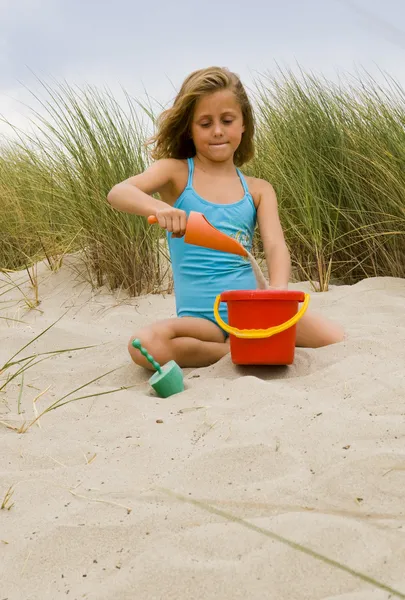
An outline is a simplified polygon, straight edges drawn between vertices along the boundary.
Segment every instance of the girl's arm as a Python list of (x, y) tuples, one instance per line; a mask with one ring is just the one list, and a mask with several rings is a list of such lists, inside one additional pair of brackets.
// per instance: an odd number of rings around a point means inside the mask
[(291, 263), (289, 251), (285, 242), (284, 236), (279, 218), (277, 200), (275, 192), (272, 186), (267, 182), (263, 180), (259, 180), (258, 192), (259, 194), (259, 201), (257, 211), (257, 216), (260, 233), (262, 240), (269, 274), (270, 284), (271, 288), (287, 289), (291, 270)]
[(180, 237), (184, 235), (186, 226), (186, 212), (172, 207), (171, 204), (155, 198), (151, 195), (167, 190), (172, 192), (181, 173), (182, 166), (180, 162), (174, 159), (163, 159), (153, 164), (142, 173), (115, 185), (108, 194), (107, 199), (111, 206), (117, 210), (146, 217), (152, 215), (156, 216), (159, 225), (172, 233), (174, 237)]
[(167, 203), (152, 197), (153, 194), (161, 192), (166, 187), (172, 185), (176, 174), (176, 168), (178, 171), (178, 161), (171, 159), (164, 159), (154, 163), (142, 173), (115, 185), (108, 194), (107, 199), (110, 204), (116, 209), (121, 211), (144, 216), (154, 215), (158, 211), (168, 207)]

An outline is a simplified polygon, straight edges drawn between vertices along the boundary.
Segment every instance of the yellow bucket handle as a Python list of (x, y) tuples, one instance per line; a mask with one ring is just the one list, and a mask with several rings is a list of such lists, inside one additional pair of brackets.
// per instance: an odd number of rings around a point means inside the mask
[(229, 325), (223, 321), (219, 314), (219, 307), (221, 300), (221, 295), (217, 295), (214, 305), (214, 316), (219, 326), (228, 333), (232, 334), (238, 338), (249, 339), (260, 339), (267, 338), (286, 330), (294, 325), (302, 318), (308, 307), (310, 299), (309, 294), (304, 294), (305, 298), (301, 309), (289, 320), (282, 324), (265, 329), (238, 329)]

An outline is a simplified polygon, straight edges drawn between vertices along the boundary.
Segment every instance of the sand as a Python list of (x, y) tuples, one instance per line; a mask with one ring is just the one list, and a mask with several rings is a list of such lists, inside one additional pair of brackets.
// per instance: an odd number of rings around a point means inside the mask
[[(95, 348), (56, 355), (26, 371), (18, 413), (21, 376), (10, 382), (0, 394), (0, 505), (9, 486), (15, 490), (11, 500), (0, 513), (0, 600), (89, 599), (96, 600), (378, 600), (405, 596), (405, 328), (404, 323), (405, 279), (375, 278), (312, 295), (312, 308), (343, 323), (348, 333), (345, 343), (317, 350), (297, 349), (293, 367), (236, 368), (228, 356), (212, 367), (185, 371), (186, 392), (165, 400), (156, 398), (148, 385), (149, 375), (131, 364), (125, 347), (129, 336), (139, 325), (175, 315), (173, 295), (130, 299), (101, 290), (92, 291), (76, 272), (77, 262), (73, 257), (56, 274), (42, 267), (38, 268), (40, 307), (28, 311), (20, 292), (32, 295), (23, 272), (12, 277), (21, 287), (10, 291), (3, 281), (0, 288), (1, 364), (58, 318), (63, 317), (21, 355), (94, 344)], [(70, 397), (101, 393), (127, 386), (132, 388), (73, 402), (46, 414), (23, 435), (14, 430), (35, 417), (32, 399), (47, 390), (34, 404), (38, 413), (64, 395), (114, 368), (119, 369)], [(352, 574), (287, 544), (286, 539), (353, 569)], [(361, 579), (359, 572), (395, 590), (390, 592)], [(310, 291), (307, 282), (290, 287)]]
[(251, 265), (253, 272), (255, 276), (257, 285), (257, 289), (262, 290), (269, 289), (269, 284), (265, 277), (261, 267), (258, 263), (255, 258), (251, 253), (247, 251), (247, 257)]

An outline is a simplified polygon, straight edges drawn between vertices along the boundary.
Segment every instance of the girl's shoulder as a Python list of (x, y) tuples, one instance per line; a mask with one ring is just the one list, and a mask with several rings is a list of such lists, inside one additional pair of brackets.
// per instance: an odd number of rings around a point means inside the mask
[(151, 164), (156, 168), (167, 170), (171, 170), (169, 171), (174, 174), (183, 173), (184, 171), (188, 171), (187, 159), (166, 158), (162, 158)]
[(170, 204), (173, 204), (181, 194), (187, 185), (188, 177), (188, 164), (186, 159), (165, 158), (160, 160), (154, 164), (159, 164), (159, 167), (170, 173), (170, 180), (169, 184), (163, 187), (160, 192), (161, 199)]
[(249, 192), (253, 199), (256, 209), (258, 207), (263, 196), (270, 194), (274, 194), (274, 190), (271, 184), (265, 180), (254, 177), (248, 176), (244, 176), (248, 187)]

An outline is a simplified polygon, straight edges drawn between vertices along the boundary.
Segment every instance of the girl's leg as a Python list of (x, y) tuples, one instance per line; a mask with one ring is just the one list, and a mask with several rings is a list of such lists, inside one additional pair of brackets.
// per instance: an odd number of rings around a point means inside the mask
[(341, 326), (317, 314), (307, 311), (302, 318), (297, 324), (296, 337), (296, 346), (312, 348), (316, 348), (340, 342), (344, 340), (344, 331)]
[(139, 351), (132, 346), (132, 341), (136, 338), (140, 339), (141, 343), (161, 366), (173, 359), (181, 367), (201, 367), (208, 366), (216, 362), (229, 352), (229, 344), (225, 342), (225, 336), (221, 329), (210, 321), (202, 318), (186, 317), (180, 317), (157, 322), (141, 329), (132, 336), (129, 342), (128, 349), (132, 359), (137, 365), (153, 370), (152, 366)]

